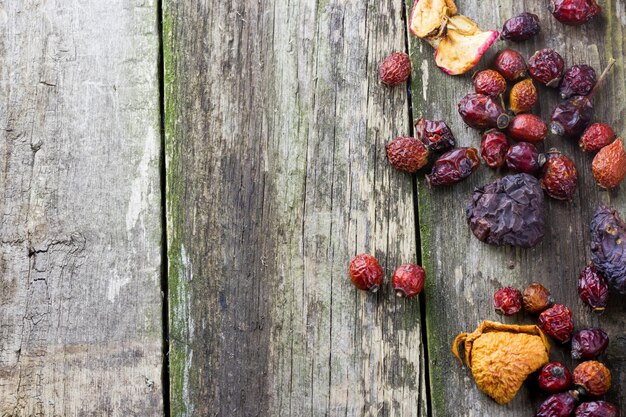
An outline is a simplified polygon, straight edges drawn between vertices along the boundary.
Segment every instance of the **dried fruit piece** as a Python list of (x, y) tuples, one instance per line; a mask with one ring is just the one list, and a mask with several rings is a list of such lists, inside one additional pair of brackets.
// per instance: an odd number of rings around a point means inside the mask
[(548, 393), (556, 393), (565, 391), (572, 385), (572, 376), (570, 371), (564, 364), (557, 362), (550, 362), (543, 367), (540, 372), (538, 378), (538, 382), (539, 388)]
[(565, 306), (561, 304), (555, 304), (555, 305), (541, 313), (539, 317), (539, 326), (545, 333), (558, 341), (564, 343), (570, 340), (572, 335), (574, 326), (572, 319), (572, 312)]
[(595, 311), (603, 311), (608, 303), (609, 292), (609, 288), (607, 283), (603, 276), (590, 264), (585, 267), (579, 276), (578, 291), (579, 295), (583, 302), (590, 306)]
[(620, 413), (618, 408), (614, 405), (605, 401), (593, 401), (591, 402), (585, 402), (579, 405), (576, 409), (575, 413), (575, 417), (619, 417)]
[(538, 97), (537, 91), (532, 79), (525, 79), (515, 84), (510, 91), (509, 102), (511, 110), (514, 114), (530, 112), (536, 103), (537, 103)]
[(594, 17), (600, 14), (601, 9), (595, 0), (551, 0), (551, 12), (556, 19), (562, 23), (575, 26), (581, 25), (587, 22)]
[(499, 246), (504, 245), (531, 247), (537, 244), (542, 238), (544, 234), (544, 198), (543, 193), (536, 178), (526, 174), (515, 174), (506, 176), (496, 181), (474, 190), (471, 200), (466, 209), (466, 216), (472, 233), (480, 240), (486, 243)]
[(526, 142), (519, 142), (509, 147), (505, 159), (508, 168), (514, 171), (530, 174), (533, 174), (537, 172), (541, 166), (539, 159), (539, 153), (533, 144)]
[(522, 305), (522, 294), (518, 289), (510, 287), (506, 287), (500, 289), (494, 293), (493, 302), (496, 313), (507, 316), (511, 316), (521, 311)]
[(517, 16), (510, 18), (504, 23), (501, 35), (502, 38), (516, 42), (519, 42), (527, 40), (537, 35), (540, 31), (539, 19), (538, 16), (532, 13), (524, 12)]
[(479, 72), (474, 76), (474, 85), (476, 93), (482, 94), (493, 97), (497, 97), (504, 93), (507, 87), (506, 81), (501, 74), (494, 70), (487, 69)]
[(505, 49), (498, 52), (494, 60), (494, 67), (507, 81), (516, 81), (525, 76), (527, 71), (527, 66), (525, 60), (519, 52), (511, 49)]
[(550, 307), (554, 302), (548, 289), (539, 283), (532, 283), (523, 291), (523, 305), (525, 310), (529, 313), (534, 314), (538, 314)]
[(529, 68), (528, 70), (531, 77), (538, 82), (549, 87), (557, 87), (563, 74), (564, 64), (563, 58), (555, 51), (552, 49), (546, 48), (536, 52), (529, 60)]
[(423, 289), (425, 281), (425, 272), (421, 266), (413, 264), (403, 264), (396, 269), (392, 278), (392, 286), (397, 296), (403, 296), (407, 298), (411, 298), (419, 294)]
[(608, 368), (598, 361), (587, 361), (578, 365), (574, 370), (573, 375), (574, 383), (578, 388), (579, 392), (584, 395), (600, 396), (605, 394), (609, 389), (611, 385), (611, 374)]
[(489, 130), (482, 137), (480, 151), (486, 165), (492, 168), (498, 168), (504, 165), (506, 153), (509, 147), (508, 140), (506, 136), (501, 132), (494, 130)]
[(384, 273), (382, 268), (374, 256), (367, 254), (359, 254), (352, 259), (349, 266), (349, 275), (352, 282), (358, 289), (369, 291), (375, 293), (380, 287), (383, 281)]
[(499, 103), (491, 97), (482, 94), (470, 93), (465, 96), (458, 104), (458, 111), (465, 123), (472, 128), (479, 130), (485, 130), (495, 128), (503, 129), (507, 127), (509, 122), (509, 117)]
[(478, 156), (478, 152), (475, 148), (467, 147), (459, 147), (445, 153), (435, 161), (433, 168), (430, 174), (426, 175), (427, 182), (431, 186), (446, 186), (455, 184), (466, 178), (480, 166), (480, 160)]
[(436, 120), (428, 120), (420, 117), (415, 124), (415, 135), (431, 152), (444, 152), (453, 148), (456, 144), (455, 139), (450, 129), (444, 121)]
[(582, 359), (592, 359), (598, 356), (604, 352), (608, 346), (609, 338), (606, 332), (599, 328), (592, 328), (588, 329), (585, 329), (578, 331), (573, 335), (572, 340), (571, 352), (572, 358), (577, 360)]
[(412, 10), (410, 22), (410, 30), (417, 38), (425, 38), (438, 35), (442, 30), (441, 25), (451, 16), (457, 14), (457, 8), (453, 0), (416, 0)]
[(580, 136), (590, 123), (594, 114), (593, 104), (589, 98), (585, 96), (573, 96), (559, 103), (553, 112), (551, 118), (550, 130), (555, 135), (573, 138)]
[(563, 75), (562, 79), (559, 86), (561, 98), (565, 99), (575, 95), (579, 95), (586, 96), (591, 92), (596, 82), (596, 72), (590, 65), (574, 65), (567, 70)]
[(379, 75), (382, 82), (390, 86), (397, 86), (407, 81), (410, 75), (412, 66), (408, 54), (401, 52), (394, 52), (383, 61), (379, 67)]
[(626, 175), (626, 155), (621, 138), (617, 138), (613, 143), (604, 147), (597, 153), (592, 162), (592, 171), (597, 184), (602, 188), (609, 189), (617, 187), (622, 181)]
[(600, 206), (595, 213), (592, 219), (591, 226), (591, 259), (595, 268), (602, 274), (607, 281), (610, 287), (622, 294), (626, 294), (626, 252), (625, 248), (626, 232), (626, 225), (616, 211), (605, 206)]
[(578, 393), (574, 391), (570, 391), (568, 392), (564, 392), (551, 395), (540, 405), (535, 416), (538, 417), (569, 417), (573, 413), (578, 401)]
[(616, 137), (615, 133), (611, 127), (602, 123), (593, 123), (584, 132), (580, 139), (579, 144), (580, 148), (585, 152), (595, 152), (610, 144)]
[(470, 368), (479, 389), (488, 395), (500, 404), (505, 404), (511, 401), (527, 377), (548, 362), (548, 357), (550, 346), (545, 336), (537, 326), (527, 326), (509, 325), (488, 321), (484, 321), (473, 333), (461, 333), (456, 337), (452, 350), (455, 356), (462, 362), (458, 350), (459, 343), (464, 343), (466, 363)]
[(577, 184), (577, 171), (573, 161), (555, 149), (551, 149), (546, 155), (546, 161), (542, 168), (542, 173), (540, 179), (540, 185), (550, 197), (560, 200), (571, 200), (575, 192)]
[(429, 150), (422, 142), (415, 138), (409, 137), (400, 137), (395, 139), (386, 146), (387, 157), (391, 165), (398, 170), (409, 173), (414, 173), (423, 167), (428, 163)]
[(511, 119), (507, 131), (508, 134), (513, 140), (533, 143), (540, 143), (546, 138), (548, 130), (547, 126), (543, 120), (538, 116), (531, 114), (519, 114)]

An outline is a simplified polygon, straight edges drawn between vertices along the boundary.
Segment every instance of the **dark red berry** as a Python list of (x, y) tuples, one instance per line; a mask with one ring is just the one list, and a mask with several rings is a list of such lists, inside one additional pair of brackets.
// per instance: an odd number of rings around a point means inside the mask
[(575, 413), (575, 417), (620, 417), (619, 409), (614, 405), (605, 401), (593, 401), (591, 402), (585, 402), (579, 405), (576, 409)]
[(395, 139), (386, 146), (387, 157), (391, 165), (398, 170), (409, 173), (414, 173), (423, 167), (428, 163), (429, 150), (422, 142), (415, 138), (409, 137), (400, 137)]
[(507, 81), (515, 81), (525, 76), (527, 71), (527, 66), (525, 60), (519, 52), (511, 49), (505, 49), (498, 52), (494, 60), (494, 67)]
[(539, 19), (537, 15), (525, 12), (517, 16), (510, 18), (504, 23), (501, 35), (502, 38), (516, 42), (519, 42), (527, 40), (538, 34), (540, 31)]
[(562, 56), (552, 49), (546, 48), (536, 52), (529, 60), (529, 73), (532, 78), (542, 84), (551, 87), (557, 87), (561, 79), (564, 68), (564, 62)]
[(539, 326), (545, 333), (561, 343), (565, 343), (571, 339), (574, 327), (572, 319), (572, 312), (565, 306), (561, 304), (555, 304), (554, 306), (541, 313), (539, 317)]
[(609, 288), (607, 283), (603, 276), (591, 265), (587, 265), (581, 273), (579, 277), (578, 288), (579, 295), (583, 302), (591, 307), (595, 311), (602, 311), (605, 309), (608, 302), (609, 294)]
[(423, 289), (425, 281), (425, 272), (421, 266), (413, 264), (405, 264), (398, 267), (395, 271), (392, 278), (392, 286), (397, 296), (403, 296), (407, 298), (411, 298), (419, 294)]
[(509, 146), (507, 137), (501, 132), (495, 130), (491, 130), (482, 135), (480, 151), (486, 165), (492, 168), (498, 168), (504, 165), (505, 161), (505, 157)]
[(430, 186), (445, 186), (452, 185), (461, 181), (466, 178), (480, 166), (480, 160), (478, 156), (478, 152), (475, 148), (467, 147), (459, 147), (445, 153), (438, 159), (435, 162), (431, 173), (426, 176), (427, 181)]
[(533, 144), (526, 142), (520, 142), (511, 146), (507, 152), (506, 157), (506, 163), (508, 168), (514, 171), (531, 174), (535, 173), (540, 169), (539, 157), (539, 153)]
[(551, 11), (554, 17), (559, 21), (564, 24), (576, 26), (584, 24), (594, 17), (600, 14), (601, 9), (595, 0), (551, 0)]
[(572, 338), (571, 352), (572, 358), (577, 360), (582, 359), (593, 359), (603, 353), (608, 346), (609, 340), (607, 333), (603, 330), (599, 328), (591, 328), (589, 329), (585, 329), (575, 332)]
[(607, 393), (611, 385), (611, 374), (608, 368), (603, 364), (597, 361), (591, 360), (589, 361), (583, 362), (574, 369), (573, 376), (574, 384), (576, 385), (579, 392), (584, 395), (601, 396)]
[(566, 391), (572, 384), (572, 375), (568, 368), (564, 364), (557, 362), (550, 362), (543, 367), (540, 372), (538, 378), (538, 382), (539, 388), (548, 393), (556, 393)]
[(580, 139), (579, 144), (580, 148), (585, 152), (596, 152), (613, 142), (616, 136), (616, 134), (610, 126), (602, 123), (593, 123), (585, 130)]
[(596, 72), (590, 65), (576, 65), (571, 67), (564, 73), (559, 86), (561, 98), (565, 99), (575, 95), (587, 96), (593, 88), (596, 82)]
[(493, 302), (496, 313), (507, 316), (511, 316), (521, 311), (522, 307), (522, 294), (518, 289), (510, 287), (506, 287), (500, 289), (494, 293)]
[(504, 129), (508, 125), (509, 117), (499, 103), (491, 97), (486, 95), (474, 93), (470, 93), (461, 100), (458, 105), (458, 111), (465, 123), (472, 128), (479, 130), (485, 130), (495, 128)]
[(541, 404), (537, 411), (536, 417), (570, 417), (574, 411), (575, 408), (578, 401), (578, 395), (574, 390), (569, 392), (564, 392), (551, 395)]
[(390, 86), (397, 86), (407, 81), (411, 72), (411, 61), (408, 55), (402, 52), (394, 52), (383, 61), (379, 68), (379, 75), (382, 82)]
[(506, 81), (501, 74), (494, 70), (487, 69), (479, 72), (474, 77), (474, 85), (476, 93), (487, 95), (493, 97), (497, 97), (502, 94), (503, 94), (507, 87)]
[(553, 148), (546, 155), (546, 160), (542, 168), (542, 172), (540, 178), (540, 185), (550, 197), (560, 200), (571, 200), (575, 192), (577, 184), (577, 171), (573, 161)]
[(376, 258), (368, 254), (359, 254), (352, 259), (349, 266), (349, 275), (352, 282), (358, 289), (375, 292), (379, 289), (383, 281), (384, 273), (382, 268), (376, 259)]
[(590, 123), (594, 113), (593, 105), (590, 99), (585, 96), (573, 96), (559, 103), (552, 114), (550, 128), (551, 132), (556, 135), (572, 138), (580, 136)]
[(538, 314), (549, 308), (554, 303), (549, 290), (539, 283), (532, 283), (523, 291), (523, 306), (526, 311), (532, 314)]
[(546, 138), (548, 131), (546, 123), (538, 116), (531, 114), (518, 114), (512, 118), (507, 129), (507, 132), (510, 138), (516, 141), (520, 141), (534, 143), (540, 143)]
[(453, 148), (456, 144), (455, 139), (450, 129), (444, 121), (436, 120), (428, 120), (420, 117), (415, 124), (415, 135), (431, 152), (444, 152)]

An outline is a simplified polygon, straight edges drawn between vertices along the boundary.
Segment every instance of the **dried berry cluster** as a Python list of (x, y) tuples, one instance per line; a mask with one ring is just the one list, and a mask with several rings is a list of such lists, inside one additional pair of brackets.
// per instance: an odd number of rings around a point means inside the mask
[[(348, 270), (351, 281), (358, 289), (375, 293), (382, 286), (384, 278), (384, 271), (375, 257), (368, 254), (358, 254), (350, 262)], [(403, 264), (396, 269), (392, 277), (392, 287), (397, 296), (411, 298), (419, 294), (423, 289), (425, 281), (425, 271), (421, 266), (413, 264)]]

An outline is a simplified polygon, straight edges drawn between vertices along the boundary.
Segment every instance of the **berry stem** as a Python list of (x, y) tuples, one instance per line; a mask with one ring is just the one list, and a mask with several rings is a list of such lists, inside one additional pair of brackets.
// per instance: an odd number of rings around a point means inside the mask
[(588, 98), (591, 100), (595, 94), (600, 88), (607, 76), (610, 70), (615, 63), (615, 59), (611, 58), (610, 58), (608, 63), (606, 67), (600, 76), (598, 80), (590, 93), (589, 92)]

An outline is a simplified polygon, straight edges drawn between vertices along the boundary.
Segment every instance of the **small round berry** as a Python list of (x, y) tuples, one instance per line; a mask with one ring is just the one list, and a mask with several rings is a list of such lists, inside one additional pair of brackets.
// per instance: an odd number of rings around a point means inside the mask
[(601, 123), (593, 123), (585, 130), (580, 139), (579, 144), (580, 148), (585, 152), (596, 152), (608, 145), (615, 139), (616, 135), (613, 129), (608, 125)]
[(619, 409), (614, 405), (605, 401), (592, 401), (582, 403), (577, 407), (575, 413), (575, 417), (620, 417)]
[(411, 298), (419, 294), (423, 289), (425, 281), (425, 271), (421, 266), (413, 264), (403, 264), (396, 269), (392, 278), (392, 286), (397, 296), (402, 296), (407, 298)]
[(352, 259), (349, 266), (349, 275), (352, 282), (358, 289), (369, 291), (373, 293), (377, 291), (383, 283), (384, 273), (382, 268), (374, 256), (367, 254), (359, 254)]
[(539, 314), (548, 308), (554, 303), (549, 290), (539, 283), (532, 283), (523, 291), (523, 304), (524, 308), (528, 313), (535, 314)]
[(401, 52), (394, 52), (383, 61), (379, 68), (379, 75), (382, 82), (390, 86), (397, 86), (407, 81), (411, 72), (411, 62), (408, 54)]
[(429, 151), (436, 152), (445, 152), (455, 147), (456, 143), (454, 136), (446, 123), (440, 120), (431, 120), (420, 118), (415, 124), (415, 132), (416, 138), (420, 140), (424, 145), (428, 147)]
[(571, 339), (574, 327), (572, 319), (572, 312), (565, 306), (561, 304), (555, 304), (555, 305), (541, 313), (539, 317), (539, 326), (545, 333), (561, 343), (565, 343)]
[(495, 312), (501, 315), (510, 316), (516, 314), (522, 310), (522, 294), (518, 289), (510, 287), (507, 287), (500, 289), (495, 293), (493, 299)]
[(626, 153), (624, 149), (622, 140), (618, 138), (608, 145), (604, 147), (597, 153), (592, 162), (592, 172), (597, 184), (602, 188), (609, 189), (617, 187), (626, 176)]
[(494, 67), (507, 81), (515, 81), (525, 76), (527, 71), (527, 66), (525, 60), (519, 52), (511, 49), (505, 49), (498, 52), (494, 61)]
[(494, 70), (487, 69), (479, 72), (474, 76), (474, 84), (476, 93), (487, 95), (493, 97), (497, 97), (504, 93), (507, 87), (506, 81), (501, 74)]
[(542, 368), (538, 377), (538, 382), (539, 388), (548, 393), (556, 393), (566, 391), (572, 384), (572, 375), (568, 368), (564, 364), (557, 362), (550, 362)]
[(558, 200), (572, 200), (577, 186), (577, 171), (573, 161), (568, 157), (553, 149), (546, 153), (546, 161), (542, 168), (542, 173), (540, 179), (540, 184), (548, 196)]
[(529, 74), (534, 80), (544, 85), (551, 87), (558, 87), (564, 68), (564, 61), (560, 54), (552, 49), (546, 48), (536, 52), (529, 60)]
[(582, 395), (602, 396), (608, 391), (611, 385), (611, 374), (608, 368), (603, 364), (597, 361), (586, 361), (578, 365), (574, 370), (573, 375), (574, 383), (578, 388)]
[(604, 277), (598, 272), (594, 266), (591, 263), (584, 268), (579, 277), (578, 288), (579, 295), (583, 302), (589, 306), (595, 311), (602, 311), (605, 309), (608, 302), (609, 294), (609, 287)]
[(400, 137), (395, 139), (386, 146), (387, 157), (391, 165), (396, 169), (403, 172), (414, 173), (425, 166), (428, 162), (429, 152), (427, 147), (418, 139), (410, 137)]
[(526, 142), (519, 142), (509, 147), (506, 156), (506, 164), (508, 168), (514, 171), (530, 174), (535, 174), (539, 169), (541, 165), (539, 159), (539, 153), (537, 149), (533, 144)]
[(593, 359), (603, 353), (609, 345), (609, 338), (606, 332), (599, 328), (591, 328), (577, 331), (572, 338), (571, 354), (572, 358), (577, 360), (584, 359)]
[(501, 38), (517, 42), (528, 40), (536, 35), (540, 32), (539, 17), (532, 13), (524, 12), (517, 16), (510, 18), (504, 23)]
[(578, 393), (575, 391), (571, 391), (567, 392), (563, 392), (551, 395), (541, 404), (534, 417), (570, 417), (574, 411), (575, 408), (578, 401)]
[(489, 130), (482, 136), (480, 150), (481, 154), (486, 165), (492, 168), (498, 168), (504, 165), (506, 154), (509, 148), (508, 140), (505, 134), (496, 130)]
[(537, 102), (538, 100), (538, 95), (537, 90), (532, 80), (533, 79), (525, 79), (515, 84), (510, 91), (509, 100), (511, 111), (516, 114), (530, 112)]
[(551, 12), (556, 19), (562, 23), (569, 25), (576, 26), (584, 24), (601, 13), (601, 7), (596, 2), (596, 0), (551, 0)]
[(561, 98), (565, 99), (575, 95), (587, 96), (593, 88), (596, 82), (596, 74), (594, 69), (588, 65), (576, 65), (571, 67), (564, 73), (559, 86)]

